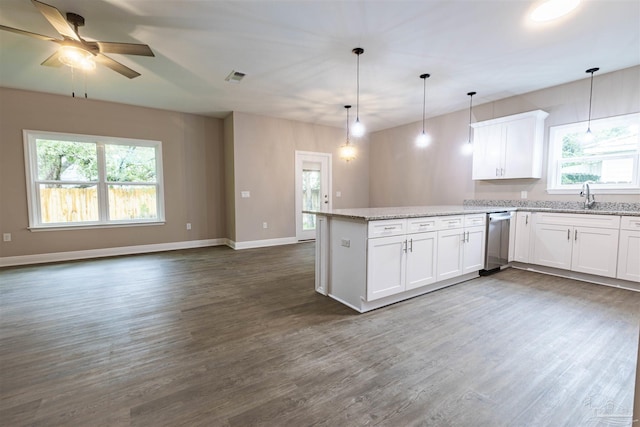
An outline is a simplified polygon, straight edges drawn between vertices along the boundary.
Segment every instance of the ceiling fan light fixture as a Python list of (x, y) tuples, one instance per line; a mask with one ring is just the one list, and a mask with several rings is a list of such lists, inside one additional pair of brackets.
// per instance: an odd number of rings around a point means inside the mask
[(92, 54), (88, 51), (82, 48), (75, 46), (66, 45), (59, 48), (58, 57), (61, 63), (72, 68), (80, 69), (86, 71), (91, 71), (95, 69), (96, 65)]
[(566, 15), (575, 9), (580, 4), (580, 0), (547, 0), (538, 5), (530, 14), (530, 19), (535, 22), (546, 22), (554, 20)]

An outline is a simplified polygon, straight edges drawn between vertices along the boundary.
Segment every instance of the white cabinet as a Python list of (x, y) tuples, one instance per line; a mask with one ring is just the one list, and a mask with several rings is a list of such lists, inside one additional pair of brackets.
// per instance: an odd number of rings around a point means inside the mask
[(367, 299), (369, 301), (388, 296), (401, 292), (405, 290), (406, 258), (406, 242), (405, 235), (393, 236), (369, 239), (367, 247), (368, 252), (367, 257)]
[[(368, 239), (367, 248), (367, 301), (371, 301), (430, 284), (436, 281), (437, 234), (435, 231), (419, 232), (415, 231), (434, 229), (435, 219), (421, 219), (374, 221), (369, 224), (369, 236), (375, 236)], [(388, 237), (374, 237), (384, 234), (396, 234)], [(405, 230), (410, 230), (407, 234), (397, 234)]]
[(618, 242), (620, 216), (595, 215), (549, 214), (539, 214), (535, 226), (535, 239), (533, 263), (546, 266), (607, 277), (616, 277)]
[(445, 217), (438, 227), (443, 228), (438, 233), (437, 280), (445, 280), (482, 269), (484, 265), (485, 247), (486, 217), (483, 213), (479, 215), (467, 215), (463, 217)]
[(532, 212), (517, 212), (516, 215), (515, 228), (514, 251), (513, 259), (518, 262), (529, 263), (530, 259), (531, 234), (532, 226)]
[(529, 178), (540, 178), (542, 174), (542, 160), (544, 129), (544, 120), (549, 114), (541, 110), (528, 112), (480, 122), (472, 124), (474, 131), (474, 146), (472, 180)]
[(628, 217), (626, 216), (621, 218), (618, 257), (617, 273), (616, 277), (620, 279), (640, 282), (640, 217)]

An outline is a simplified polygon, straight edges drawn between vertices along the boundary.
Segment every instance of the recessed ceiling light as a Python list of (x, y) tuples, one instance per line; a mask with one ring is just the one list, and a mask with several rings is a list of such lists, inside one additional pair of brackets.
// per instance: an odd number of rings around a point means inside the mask
[(539, 5), (530, 13), (530, 19), (536, 22), (547, 22), (558, 18), (567, 14), (576, 8), (579, 4), (581, 0), (547, 0)]
[(225, 78), (225, 80), (231, 83), (238, 83), (245, 77), (245, 73), (240, 72), (233, 70), (232, 70), (230, 74)]

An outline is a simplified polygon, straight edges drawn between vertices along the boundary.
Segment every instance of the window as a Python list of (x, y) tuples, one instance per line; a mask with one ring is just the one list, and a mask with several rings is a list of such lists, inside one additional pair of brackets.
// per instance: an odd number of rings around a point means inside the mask
[(640, 112), (590, 121), (593, 138), (590, 142), (585, 139), (587, 122), (550, 127), (548, 193), (574, 193), (580, 190), (584, 182), (589, 182), (592, 189), (597, 189), (601, 193), (610, 193), (627, 194), (640, 192), (639, 162), (640, 158)]
[(66, 134), (24, 130), (28, 202), (30, 228), (49, 228), (149, 223), (155, 223), (164, 221), (164, 208), (162, 182), (162, 161), (161, 142), (97, 136)]

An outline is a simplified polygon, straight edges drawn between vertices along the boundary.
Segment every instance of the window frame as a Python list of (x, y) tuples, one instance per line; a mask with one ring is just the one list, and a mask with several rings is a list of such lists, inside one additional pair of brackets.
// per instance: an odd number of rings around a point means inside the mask
[[(28, 229), (32, 231), (47, 230), (102, 228), (165, 224), (162, 146), (162, 141), (92, 135), (23, 129), (23, 137), (28, 213), (29, 224)], [(41, 213), (41, 205), (39, 197), (39, 184), (51, 182), (47, 180), (40, 180), (38, 176), (36, 142), (40, 139), (45, 139), (74, 142), (95, 143), (98, 173), (98, 181), (67, 181), (61, 180), (59, 184), (66, 185), (94, 183), (96, 185), (98, 204), (98, 221), (43, 223)], [(112, 182), (106, 180), (106, 168), (105, 145), (121, 145), (147, 147), (153, 147), (155, 151), (156, 183), (123, 182)], [(145, 219), (109, 220), (109, 185), (141, 185), (156, 186), (156, 200), (157, 218)]]
[[(588, 121), (584, 121), (551, 126), (549, 132), (548, 155), (547, 194), (575, 194), (580, 191), (582, 184), (574, 184), (566, 185), (561, 184), (562, 144), (562, 135), (566, 134), (568, 129), (576, 127), (587, 129)], [(632, 158), (633, 163), (632, 180), (631, 184), (590, 184), (591, 189), (596, 190), (600, 194), (640, 194), (640, 142), (639, 140), (635, 155), (604, 154), (596, 156), (586, 156), (564, 159), (568, 162), (596, 160), (611, 159)], [(621, 121), (634, 121), (640, 125), (640, 112), (632, 113), (591, 120), (591, 128), (599, 128), (603, 123)]]

